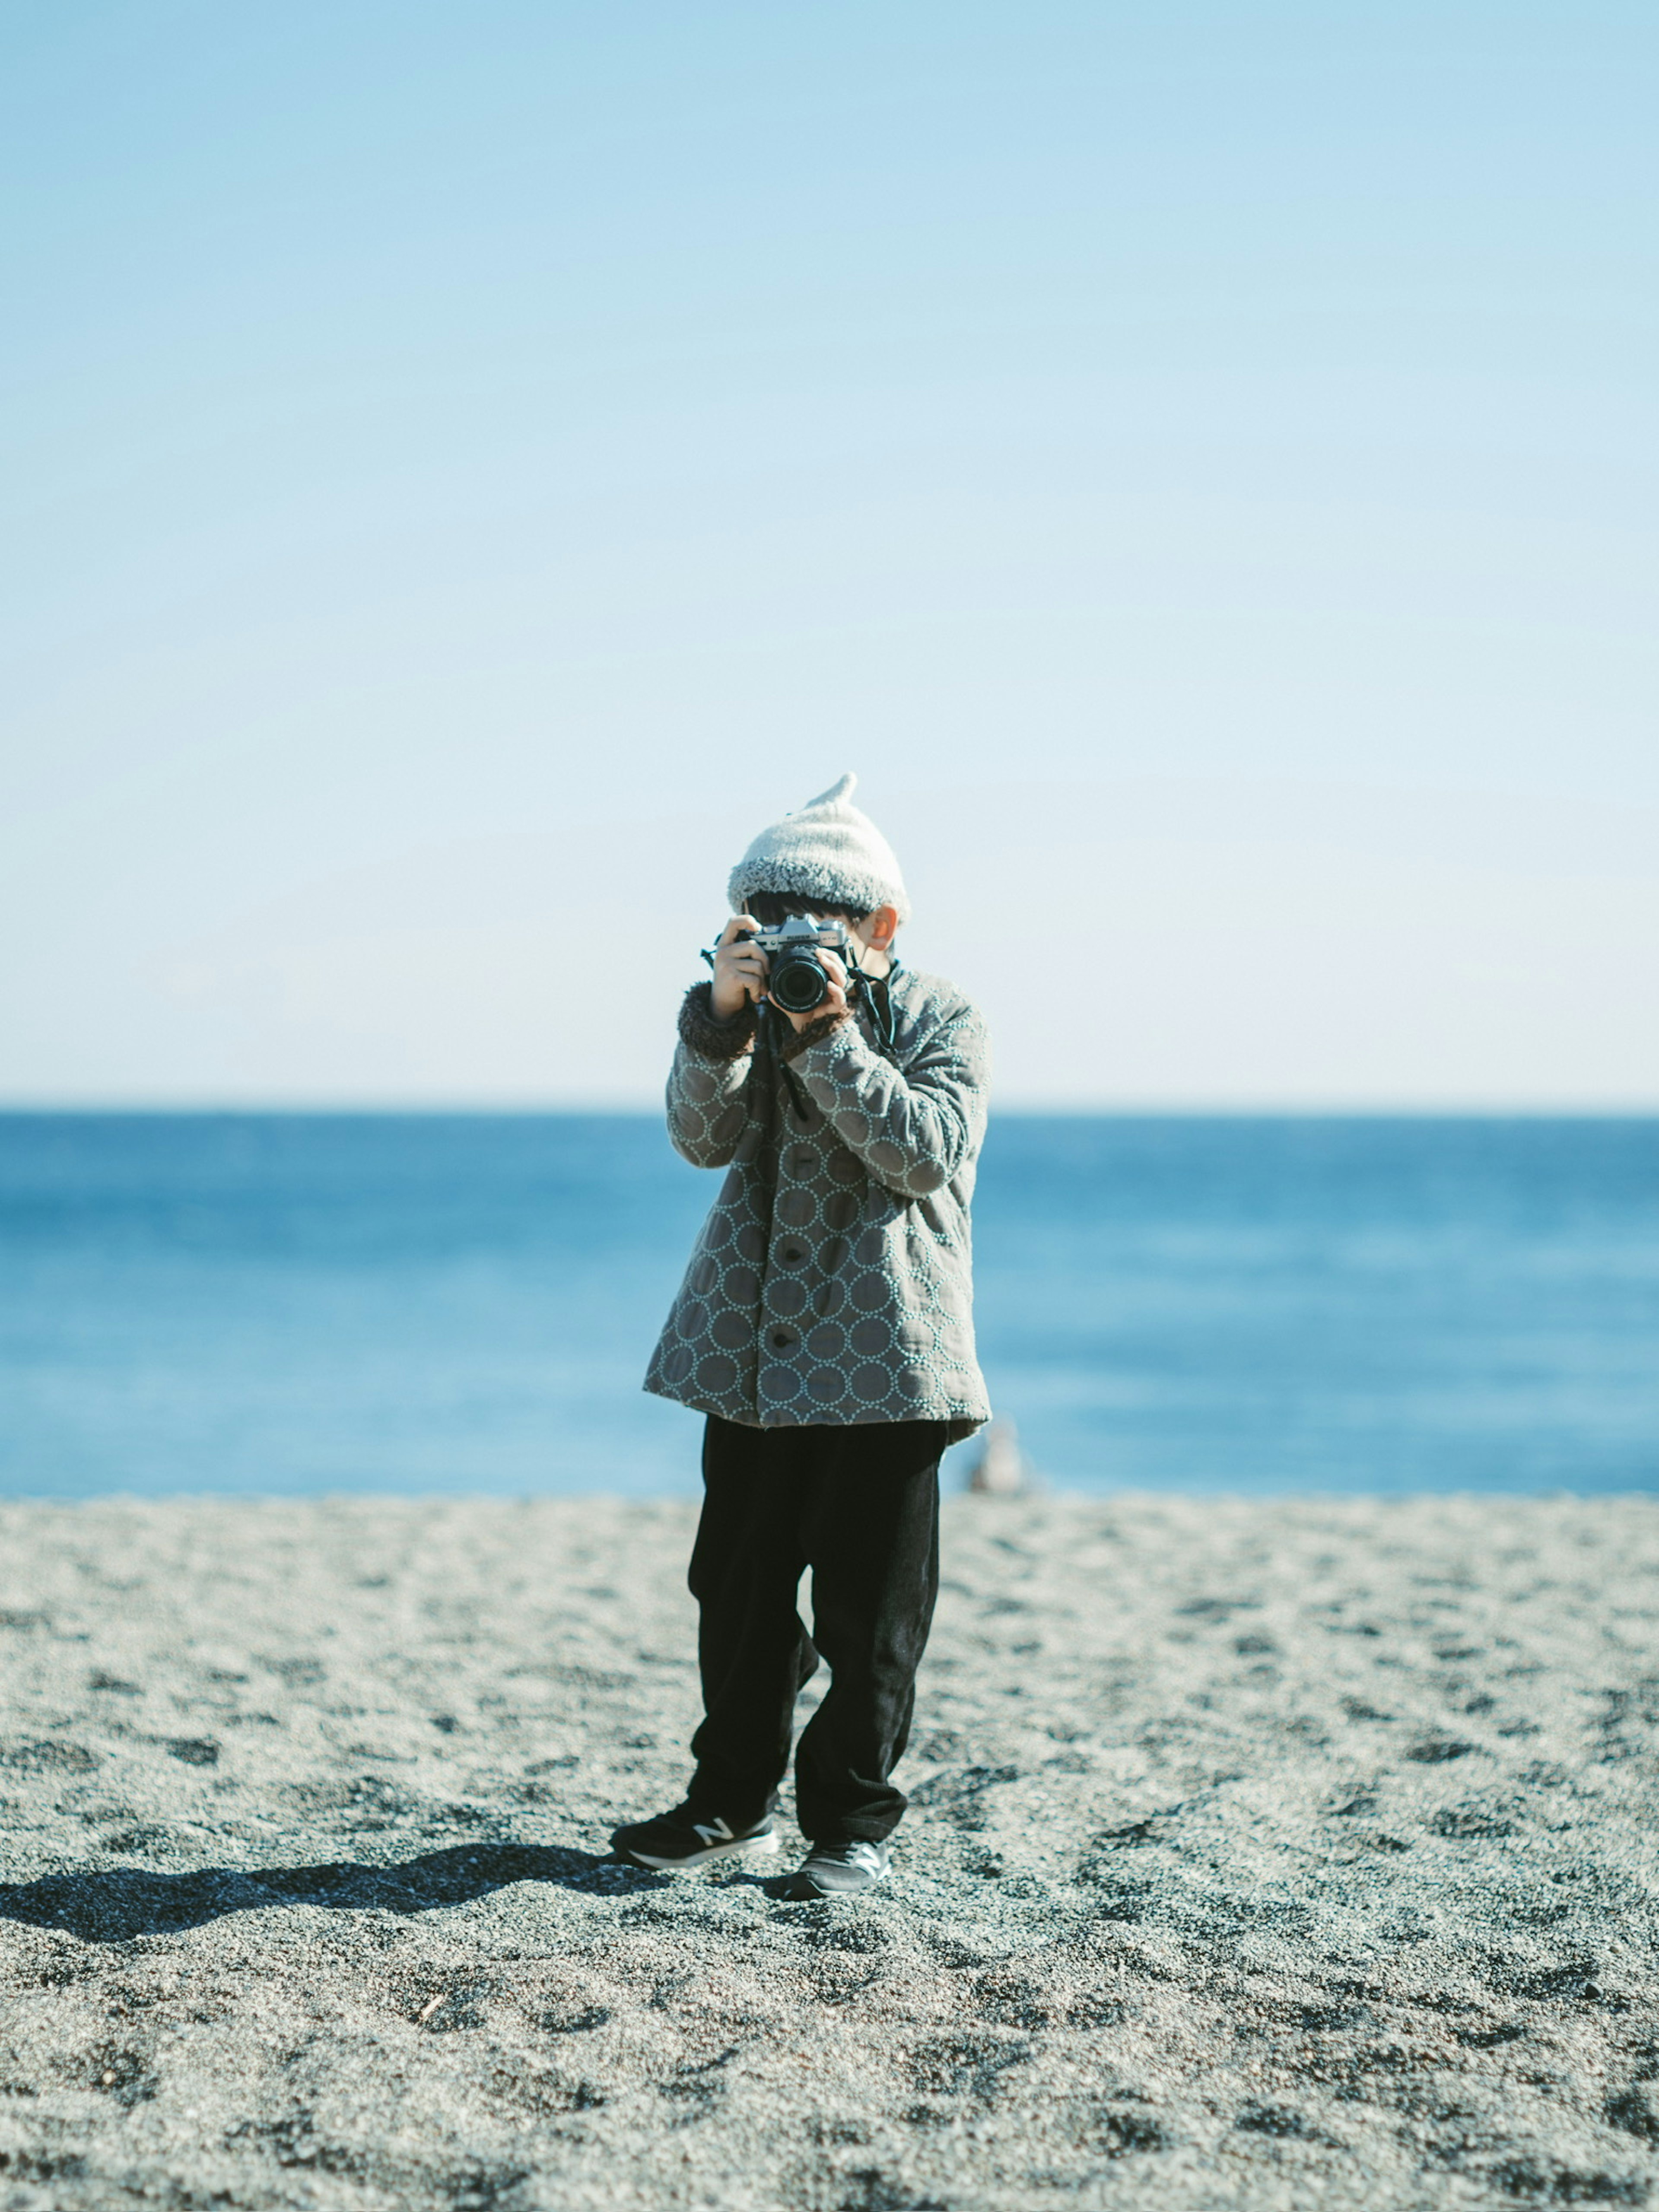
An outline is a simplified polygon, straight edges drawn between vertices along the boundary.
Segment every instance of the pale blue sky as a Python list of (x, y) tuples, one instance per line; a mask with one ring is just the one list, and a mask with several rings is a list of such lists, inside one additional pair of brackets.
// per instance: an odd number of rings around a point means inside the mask
[(0, 17), (5, 705), (0, 786), (0, 1097), (20, 1101), (644, 1101), (657, 1085), (667, 1017), (749, 832), (852, 766), (913, 878), (912, 953), (986, 997), (1010, 1103), (1659, 1105), (1659, 744), (1655, 741), (1655, 15), (1638, 6), (685, 6), (35, 4)]

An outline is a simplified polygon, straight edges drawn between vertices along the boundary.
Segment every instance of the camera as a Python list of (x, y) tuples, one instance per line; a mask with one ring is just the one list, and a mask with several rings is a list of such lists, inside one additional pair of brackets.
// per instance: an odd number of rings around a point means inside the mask
[(769, 957), (768, 997), (785, 1012), (802, 1015), (822, 1005), (828, 994), (830, 981), (818, 957), (819, 951), (834, 951), (851, 971), (854, 967), (851, 937), (838, 922), (820, 923), (807, 916), (788, 917), (780, 928), (744, 933), (744, 940), (753, 943)]

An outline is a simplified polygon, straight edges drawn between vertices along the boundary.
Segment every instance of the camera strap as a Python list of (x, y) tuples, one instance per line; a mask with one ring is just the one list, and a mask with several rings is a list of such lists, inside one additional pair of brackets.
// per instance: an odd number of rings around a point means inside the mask
[[(796, 1077), (779, 1050), (778, 1024), (781, 1018), (769, 1001), (762, 1001), (757, 1007), (756, 1030), (750, 1070), (743, 1089), (747, 1117), (761, 1132), (763, 1160), (770, 1153), (777, 1135), (777, 1118), (780, 1091), (786, 1090), (796, 1115), (804, 1123), (810, 1116), (810, 1106)], [(763, 1167), (763, 1174), (770, 1172), (769, 1164)]]
[(876, 1049), (890, 1060), (895, 1060), (896, 1018), (890, 995), (890, 981), (900, 970), (900, 963), (893, 957), (885, 977), (865, 976), (862, 970), (858, 971), (864, 980), (861, 995), (869, 1009)]

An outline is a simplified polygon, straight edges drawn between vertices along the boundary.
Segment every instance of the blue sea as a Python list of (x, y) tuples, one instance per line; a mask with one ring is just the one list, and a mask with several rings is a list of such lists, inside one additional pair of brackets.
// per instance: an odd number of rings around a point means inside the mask
[[(716, 1180), (677, 1160), (654, 1115), (0, 1115), (0, 1491), (9, 1496), (356, 1492), (692, 1493), (699, 1422), (640, 1393), (640, 1374)], [(1255, 1493), (1659, 1487), (1659, 1120), (1003, 1116), (993, 1122), (976, 1207), (979, 1340), (994, 1399), (1049, 1483), (1099, 1492), (1122, 1486)]]

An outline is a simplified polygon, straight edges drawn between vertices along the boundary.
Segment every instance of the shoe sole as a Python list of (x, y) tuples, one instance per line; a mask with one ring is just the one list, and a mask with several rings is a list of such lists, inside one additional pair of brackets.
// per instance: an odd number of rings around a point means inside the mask
[(678, 1857), (663, 1856), (618, 1849), (617, 1856), (627, 1863), (648, 1870), (672, 1872), (702, 1865), (726, 1856), (736, 1855), (769, 1856), (776, 1853), (780, 1843), (775, 1831), (762, 1835), (740, 1838), (714, 1844), (702, 1851)]
[(852, 1887), (823, 1887), (803, 1871), (795, 1875), (787, 1894), (789, 1901), (813, 1901), (862, 1895), (887, 1879), (890, 1869), (884, 1867), (881, 1872), (870, 1877), (868, 1881)]

